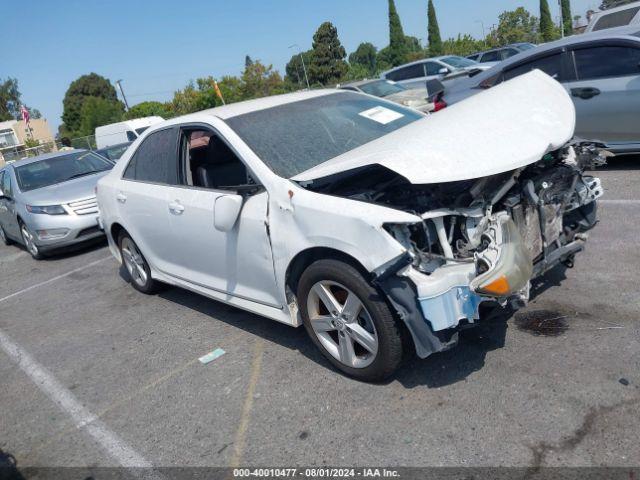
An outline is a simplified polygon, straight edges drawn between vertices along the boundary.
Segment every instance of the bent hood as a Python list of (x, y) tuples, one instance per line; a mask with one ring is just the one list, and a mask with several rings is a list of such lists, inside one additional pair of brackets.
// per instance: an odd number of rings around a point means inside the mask
[(561, 147), (572, 138), (575, 127), (575, 109), (569, 96), (559, 83), (541, 71), (536, 70), (499, 85), (452, 106), (339, 156), (293, 177), (297, 181), (307, 181), (369, 165), (378, 164), (396, 172), (414, 184), (426, 184), (473, 179), (513, 170), (538, 161), (547, 153)]

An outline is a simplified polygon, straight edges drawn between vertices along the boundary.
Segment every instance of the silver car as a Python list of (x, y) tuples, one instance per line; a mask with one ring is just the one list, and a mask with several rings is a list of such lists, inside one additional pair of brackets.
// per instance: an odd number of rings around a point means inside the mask
[[(573, 36), (520, 53), (477, 75), (445, 83), (444, 99), (449, 106), (487, 89), (535, 69), (541, 70), (559, 81), (571, 96), (576, 110), (576, 136), (602, 142), (613, 152), (619, 154), (640, 152), (640, 26), (635, 26)], [(503, 108), (498, 103), (495, 108)]]
[(113, 167), (113, 163), (97, 154), (83, 150), (74, 150), (43, 155), (11, 164), (0, 170), (0, 238), (6, 245), (16, 242), (23, 244), (31, 255), (36, 259), (41, 259), (47, 251), (76, 244), (102, 236), (103, 232), (98, 225), (98, 210), (95, 192), (97, 181)]
[(428, 113), (435, 109), (434, 103), (429, 101), (428, 93), (425, 87), (421, 88), (409, 89), (390, 80), (376, 79), (372, 80), (365, 80), (348, 83), (339, 86), (340, 89), (354, 91), (364, 93), (388, 100), (423, 112)]

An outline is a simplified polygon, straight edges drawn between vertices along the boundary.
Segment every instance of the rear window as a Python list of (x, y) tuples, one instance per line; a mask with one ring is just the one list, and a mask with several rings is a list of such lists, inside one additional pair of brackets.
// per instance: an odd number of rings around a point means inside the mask
[(483, 63), (488, 62), (495, 62), (500, 60), (500, 55), (499, 51), (492, 51), (486, 53), (482, 55), (482, 60), (481, 60)]
[(629, 25), (631, 21), (640, 10), (640, 6), (639, 6), (603, 15), (598, 19), (592, 30), (597, 31), (616, 27)]
[(359, 94), (345, 91), (252, 112), (227, 119), (227, 123), (271, 170), (281, 177), (289, 178), (401, 128), (424, 117), (419, 113), (401, 106)]

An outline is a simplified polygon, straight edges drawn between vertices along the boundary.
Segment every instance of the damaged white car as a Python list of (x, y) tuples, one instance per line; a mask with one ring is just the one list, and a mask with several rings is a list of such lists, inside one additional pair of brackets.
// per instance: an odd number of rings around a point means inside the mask
[(459, 330), (478, 322), (481, 302), (521, 305), (528, 300), (530, 281), (560, 262), (571, 263), (596, 221), (596, 199), (603, 193), (599, 180), (582, 172), (603, 160), (596, 146), (572, 141), (575, 119), (574, 106), (562, 87), (543, 73), (535, 71), (498, 86), (431, 117), (383, 100), (353, 92), (330, 90), (296, 93), (224, 106), (154, 125), (129, 149), (110, 174), (100, 180), (97, 190), (102, 222), (114, 255), (123, 263), (135, 288), (150, 294), (160, 282), (179, 286), (292, 326), (304, 324), (312, 340), (335, 367), (359, 379), (378, 380), (394, 372), (411, 343), (420, 358), (453, 347)]

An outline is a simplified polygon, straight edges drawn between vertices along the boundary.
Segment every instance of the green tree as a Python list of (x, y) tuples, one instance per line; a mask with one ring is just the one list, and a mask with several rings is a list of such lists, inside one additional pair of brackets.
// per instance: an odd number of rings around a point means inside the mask
[[(356, 67), (363, 67), (368, 74), (369, 75), (374, 75), (376, 71), (377, 50), (375, 46), (367, 41), (359, 45), (356, 50), (349, 55), (350, 70)], [(352, 76), (353, 71), (348, 75)]]
[(133, 119), (151, 116), (160, 116), (166, 119), (171, 118), (173, 114), (170, 104), (156, 101), (145, 101), (131, 107), (124, 115), (124, 119)]
[(476, 40), (472, 36), (467, 34), (463, 35), (459, 34), (457, 38), (450, 38), (444, 41), (442, 45), (443, 49), (443, 54), (451, 55), (466, 56), (479, 51), (485, 48), (484, 42)]
[(389, 34), (390, 41), (389, 46), (385, 49), (381, 59), (385, 63), (395, 66), (400, 65), (406, 62), (408, 50), (406, 40), (399, 16), (397, 12), (394, 0), (388, 0)]
[(538, 26), (539, 25), (538, 18), (533, 15), (523, 7), (519, 7), (512, 11), (506, 11), (499, 15), (499, 24), (493, 35), (489, 40), (490, 46), (501, 46), (513, 43), (524, 42), (536, 43), (539, 41)]
[(554, 40), (556, 38), (555, 29), (554, 23), (553, 23), (549, 7), (547, 0), (540, 0), (540, 33), (542, 41), (547, 42)]
[[(304, 73), (304, 69), (308, 69), (310, 65), (312, 57), (312, 50), (308, 50), (304, 52), (294, 54), (286, 65), (285, 70), (285, 80), (291, 84), (306, 87)], [(304, 68), (303, 67), (302, 60), (304, 60)]]
[(325, 85), (336, 83), (347, 73), (348, 66), (345, 60), (346, 52), (339, 39), (336, 27), (331, 22), (323, 22), (313, 36), (312, 52), (312, 56), (308, 71), (310, 82)]
[[(0, 80), (0, 121), (3, 121), (22, 118), (21, 109), (22, 102), (17, 79), (8, 77), (6, 80)], [(41, 116), (40, 112), (36, 109), (25, 106), (29, 112), (31, 118), (40, 118)]]
[(111, 83), (105, 78), (94, 73), (81, 76), (70, 84), (63, 101), (63, 111), (62, 118), (65, 130), (71, 135), (75, 135), (81, 130), (82, 116), (81, 112), (84, 104), (88, 99), (94, 97), (101, 98), (113, 104), (120, 104), (120, 109), (123, 105), (118, 101), (115, 89)]
[(245, 68), (246, 68), (253, 64), (253, 61), (249, 55), (246, 55), (245, 58)]
[(428, 47), (431, 56), (441, 55), (443, 52), (442, 42), (433, 0), (428, 0)]
[(563, 22), (562, 28), (565, 36), (569, 36), (573, 34), (573, 27), (570, 0), (561, 0), (561, 10)]
[(241, 78), (240, 90), (243, 99), (250, 99), (262, 97), (284, 93), (286, 91), (283, 80), (279, 73), (273, 70), (272, 64), (267, 66), (258, 61), (254, 61), (250, 65), (246, 67)]
[(80, 115), (81, 120), (79, 129), (75, 132), (77, 136), (86, 136), (93, 135), (96, 127), (120, 121), (123, 119), (124, 109), (122, 103), (118, 102), (114, 102), (101, 97), (92, 96), (86, 98), (82, 105)]

